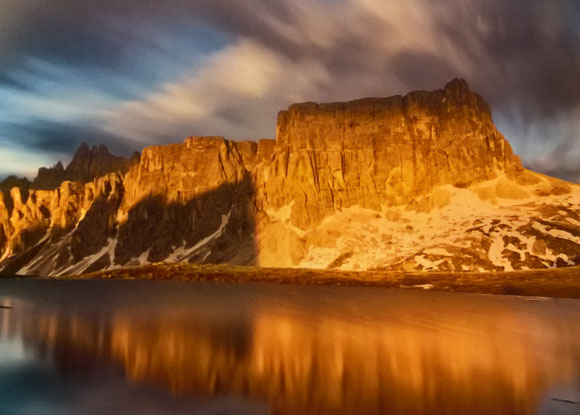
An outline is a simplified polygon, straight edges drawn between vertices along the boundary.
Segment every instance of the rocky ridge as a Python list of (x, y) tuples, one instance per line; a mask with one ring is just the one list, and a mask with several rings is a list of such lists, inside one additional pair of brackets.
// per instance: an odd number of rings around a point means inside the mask
[(414, 91), (405, 96), (370, 98), (344, 103), (299, 103), (279, 113), (276, 140), (236, 142), (219, 137), (190, 137), (183, 143), (145, 148), (138, 160), (119, 162), (112, 173), (100, 174), (108, 163), (90, 162), (108, 157), (102, 149), (81, 148), (66, 171), (73, 179), (51, 190), (14, 188), (0, 196), (0, 263), (4, 271), (43, 275), (64, 275), (160, 262), (222, 263), (282, 267), (456, 271), (505, 270), (580, 265), (580, 187), (526, 170), (493, 122), (489, 105), (462, 80), (454, 80), (438, 91)]
[(90, 147), (84, 142), (77, 150), (70, 163), (65, 168), (60, 161), (52, 167), (48, 168), (40, 168), (37, 175), (32, 184), (34, 188), (42, 190), (52, 190), (58, 187), (62, 183), (66, 181), (80, 182), (85, 183), (113, 172), (120, 172), (125, 173), (130, 165), (134, 163), (138, 160), (138, 154), (134, 154), (130, 160), (120, 156), (116, 156), (110, 153), (107, 147), (103, 145)]

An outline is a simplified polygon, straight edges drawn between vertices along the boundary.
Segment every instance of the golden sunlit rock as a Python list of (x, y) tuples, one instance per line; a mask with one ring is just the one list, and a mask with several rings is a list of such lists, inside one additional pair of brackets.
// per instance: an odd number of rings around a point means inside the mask
[[(0, 198), (0, 267), (4, 272), (31, 275), (73, 275), (160, 262), (218, 263), (272, 267), (333, 268), (352, 270), (379, 269), (405, 271), (505, 271), (580, 265), (580, 187), (526, 170), (493, 123), (488, 103), (457, 78), (438, 91), (414, 91), (404, 96), (369, 98), (343, 103), (322, 104), (310, 103), (296, 104), (279, 113), (276, 140), (236, 142), (219, 137), (189, 137), (183, 143), (149, 147), (131, 161), (115, 158), (104, 148), (82, 147), (64, 172), (79, 181), (61, 183), (54, 191), (15, 187)], [(95, 179), (102, 171), (118, 171)]]

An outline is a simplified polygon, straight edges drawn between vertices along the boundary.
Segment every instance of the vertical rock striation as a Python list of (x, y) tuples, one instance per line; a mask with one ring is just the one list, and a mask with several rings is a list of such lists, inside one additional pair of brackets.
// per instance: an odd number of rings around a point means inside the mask
[(464, 80), (454, 80), (443, 89), (432, 92), (416, 91), (404, 97), (370, 98), (344, 103), (321, 104), (309, 103), (293, 105), (278, 115), (277, 139), (274, 159), (262, 186), (265, 205), (275, 209), (291, 204), (291, 222), (302, 229), (308, 229), (319, 224), (325, 217), (344, 207), (357, 206), (378, 210), (384, 205), (388, 206), (406, 204), (418, 196), (429, 193), (434, 186), (448, 184), (464, 186), (494, 178), (497, 170), (503, 170), (511, 176), (522, 170), (520, 159), (514, 155), (509, 144), (494, 126), (488, 104), (478, 95), (470, 90)]
[[(254, 256), (252, 241), (253, 219), (252, 182), (246, 164), (251, 165), (257, 157), (257, 145), (253, 143), (241, 143), (231, 142), (221, 137), (189, 137), (181, 144), (149, 147), (144, 150), (139, 164), (133, 166), (125, 177), (125, 197), (119, 211), (120, 229), (116, 255), (121, 264), (126, 264), (146, 253), (142, 260), (159, 261), (166, 259), (174, 253), (171, 259), (175, 261), (188, 260), (243, 263), (252, 263)], [(199, 242), (211, 236), (211, 242), (197, 246)]]

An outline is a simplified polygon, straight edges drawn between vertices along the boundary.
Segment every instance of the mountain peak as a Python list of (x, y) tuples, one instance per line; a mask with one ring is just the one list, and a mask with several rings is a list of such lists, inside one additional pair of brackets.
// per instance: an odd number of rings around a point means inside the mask
[(87, 158), (93, 158), (99, 155), (99, 157), (112, 155), (104, 144), (90, 146), (85, 142), (83, 142), (76, 151), (74, 155), (71, 163), (75, 163), (76, 160), (83, 160)]
[(86, 142), (82, 142), (76, 151), (71, 161), (65, 168), (60, 161), (51, 168), (40, 168), (37, 176), (33, 182), (34, 187), (38, 189), (53, 189), (57, 187), (64, 181), (73, 181), (85, 183), (111, 172), (125, 172), (130, 164), (129, 160), (122, 157), (111, 154), (105, 145), (93, 145), (91, 148)]
[(444, 89), (447, 90), (470, 91), (469, 85), (468, 84), (464, 79), (460, 78), (455, 78), (446, 84)]
[(75, 153), (75, 157), (78, 156), (80, 156), (86, 154), (90, 152), (90, 148), (86, 142), (82, 142), (78, 148)]

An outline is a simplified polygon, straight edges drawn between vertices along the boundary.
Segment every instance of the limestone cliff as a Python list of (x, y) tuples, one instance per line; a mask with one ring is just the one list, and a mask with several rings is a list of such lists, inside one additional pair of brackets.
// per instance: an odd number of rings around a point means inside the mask
[[(142, 261), (161, 261), (170, 257), (172, 261), (188, 260), (217, 262), (252, 263), (254, 254), (251, 244), (253, 221), (252, 183), (245, 162), (251, 163), (257, 155), (257, 144), (231, 142), (219, 137), (190, 137), (182, 144), (151, 147), (144, 150), (139, 164), (131, 168), (125, 178), (126, 193), (119, 211), (120, 226), (117, 249), (117, 259), (123, 264), (133, 261), (147, 251)], [(199, 244), (211, 235), (211, 240)]]
[(522, 170), (520, 160), (514, 156), (509, 144), (494, 126), (489, 107), (481, 97), (470, 91), (464, 80), (454, 80), (442, 90), (432, 92), (416, 91), (404, 97), (370, 98), (345, 103), (325, 104), (306, 103), (294, 105), (279, 114), (275, 157), (263, 186), (266, 204), (275, 209), (292, 204), (291, 215), (292, 223), (303, 229), (318, 225), (326, 216), (342, 208), (356, 205), (377, 210), (384, 205), (390, 206), (410, 203), (416, 196), (428, 193), (434, 186), (448, 184), (464, 186), (494, 178), (498, 169), (512, 176)]
[(473, 271), (562, 266), (580, 263), (580, 187), (525, 170), (493, 122), (489, 105), (461, 80), (454, 80), (438, 91), (414, 91), (407, 95), (328, 104), (299, 103), (279, 113), (276, 140), (233, 142), (220, 137), (189, 137), (184, 143), (149, 147), (131, 163), (121, 161), (114, 173), (102, 174), (109, 152), (102, 148), (81, 148), (69, 166), (50, 171), (56, 177), (61, 170), (71, 179), (50, 190), (15, 188), (0, 196), (0, 265), (4, 271), (46, 275), (69, 274), (162, 261), (180, 261), (330, 268)]

